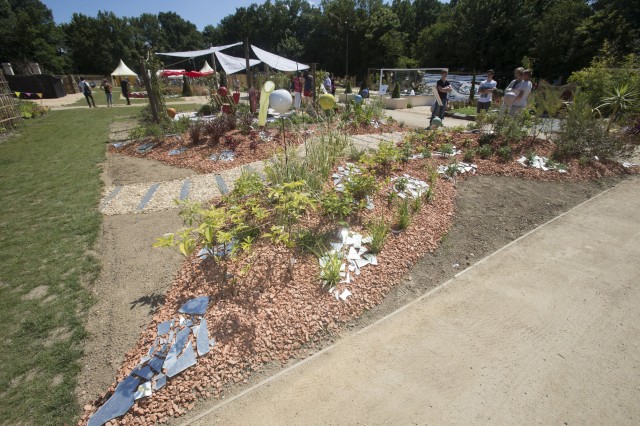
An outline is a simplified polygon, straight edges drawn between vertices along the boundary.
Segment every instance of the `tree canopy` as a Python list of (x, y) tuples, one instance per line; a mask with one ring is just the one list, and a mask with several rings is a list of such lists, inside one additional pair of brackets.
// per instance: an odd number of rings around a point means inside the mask
[[(43, 70), (54, 73), (73, 72), (108, 74), (120, 59), (133, 63), (150, 51), (170, 51), (193, 50), (246, 40), (263, 48), (302, 62), (316, 62), (320, 68), (342, 75), (347, 70), (347, 56), (349, 74), (363, 76), (368, 68), (391, 67), (447, 67), (454, 70), (479, 71), (489, 68), (509, 72), (526, 60), (532, 63), (537, 76), (548, 78), (569, 74), (588, 65), (604, 45), (622, 55), (640, 52), (640, 11), (635, 0), (460, 0), (443, 3), (437, 0), (396, 0), (386, 3), (381, 0), (322, 0), (317, 7), (304, 0), (273, 0), (238, 8), (215, 25), (207, 25), (202, 31), (175, 12), (146, 13), (136, 17), (118, 17), (111, 12), (101, 11), (95, 17), (75, 13), (70, 22), (56, 25), (51, 12), (40, 0), (0, 0), (0, 60), (16, 63), (39, 62)], [(182, 67), (195, 67), (195, 62)]]

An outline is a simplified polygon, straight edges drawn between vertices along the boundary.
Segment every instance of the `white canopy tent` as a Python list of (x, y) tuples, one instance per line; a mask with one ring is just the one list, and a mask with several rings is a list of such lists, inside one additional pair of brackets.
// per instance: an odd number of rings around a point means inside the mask
[[(246, 59), (227, 55), (220, 52), (216, 52), (215, 54), (220, 64), (224, 70), (228, 74), (233, 74), (243, 70), (246, 68)], [(251, 59), (249, 61), (251, 67), (260, 63), (261, 63), (261, 60)]]
[(137, 74), (133, 71), (121, 60), (116, 68), (111, 74), (115, 82), (119, 85), (122, 80), (126, 80), (133, 84), (137, 78)]
[(269, 65), (270, 67), (280, 71), (291, 72), (309, 69), (309, 66), (304, 64), (293, 61), (258, 48), (252, 45), (251, 47), (256, 56), (263, 62)]
[(121, 59), (119, 63), (119, 64), (115, 70), (111, 73), (111, 76), (117, 77), (124, 76), (136, 76), (137, 78), (137, 74), (130, 69)]
[(206, 60), (205, 61), (204, 65), (201, 69), (200, 72), (203, 73), (213, 73), (214, 71)]

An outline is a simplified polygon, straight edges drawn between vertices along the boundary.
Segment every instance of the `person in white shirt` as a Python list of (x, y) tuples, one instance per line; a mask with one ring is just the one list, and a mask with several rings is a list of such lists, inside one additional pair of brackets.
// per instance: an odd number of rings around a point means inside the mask
[(479, 98), (477, 102), (477, 113), (483, 110), (488, 111), (491, 105), (493, 91), (496, 89), (497, 83), (493, 78), (494, 74), (494, 70), (487, 70), (487, 79), (481, 82), (478, 92), (479, 94)]
[(531, 74), (531, 70), (523, 70), (521, 75), (522, 79), (518, 81), (512, 88), (512, 89), (517, 95), (513, 103), (509, 108), (508, 112), (510, 116), (514, 117), (527, 105), (528, 97), (532, 90), (532, 83), (530, 82)]
[(90, 108), (92, 107), (92, 103), (94, 108), (96, 107), (94, 97), (93, 99), (91, 88), (89, 84), (85, 79), (85, 77), (81, 76), (78, 85), (79, 88), (84, 95)]

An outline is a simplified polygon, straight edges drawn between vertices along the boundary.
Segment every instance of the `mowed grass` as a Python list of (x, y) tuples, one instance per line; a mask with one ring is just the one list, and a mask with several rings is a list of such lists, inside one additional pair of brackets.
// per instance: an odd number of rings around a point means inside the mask
[(100, 164), (104, 160), (109, 124), (115, 120), (135, 115), (140, 109), (133, 106), (131, 110), (115, 109), (82, 109), (50, 112), (47, 116), (27, 121), (16, 133), (0, 144), (0, 319), (0, 424), (71, 424), (80, 411), (74, 393), (84, 337), (83, 315), (92, 302), (89, 288), (101, 270), (98, 259), (91, 254), (102, 220), (98, 207), (101, 194)]

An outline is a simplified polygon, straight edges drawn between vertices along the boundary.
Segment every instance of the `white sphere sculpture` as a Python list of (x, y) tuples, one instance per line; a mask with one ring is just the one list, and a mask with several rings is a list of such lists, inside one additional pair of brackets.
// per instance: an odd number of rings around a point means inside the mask
[(279, 113), (283, 114), (289, 111), (291, 107), (293, 100), (291, 95), (289, 91), (282, 89), (273, 91), (269, 96), (270, 107)]
[(517, 96), (515, 92), (511, 92), (511, 91), (504, 94), (503, 101), (505, 105), (509, 106), (513, 105), (514, 102)]

